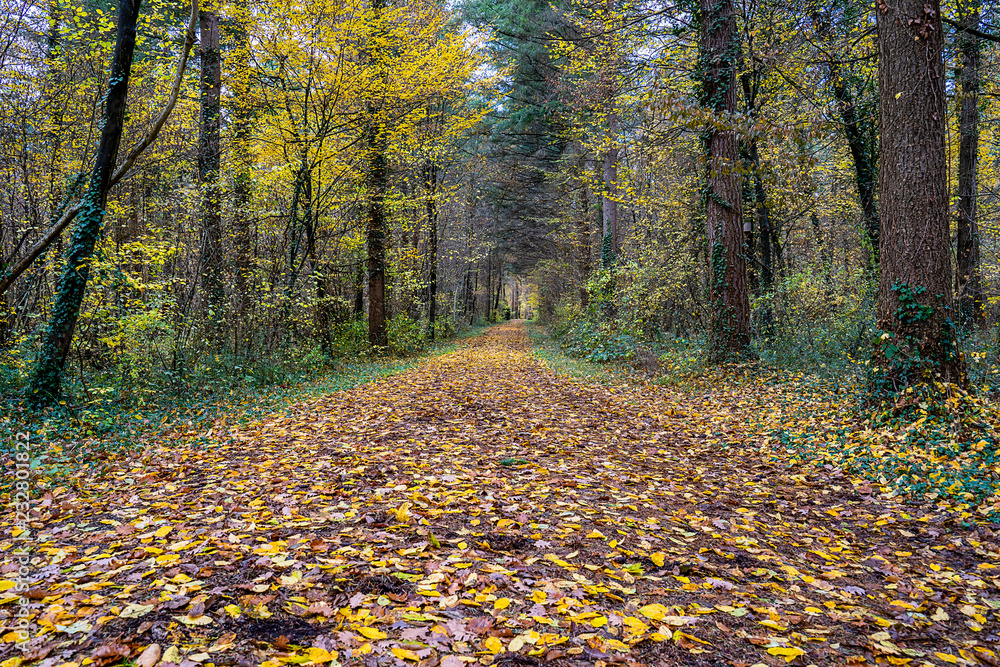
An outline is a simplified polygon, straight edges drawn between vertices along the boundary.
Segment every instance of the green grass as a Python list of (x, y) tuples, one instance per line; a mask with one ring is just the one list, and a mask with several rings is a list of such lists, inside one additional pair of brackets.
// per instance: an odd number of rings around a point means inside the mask
[(600, 364), (580, 358), (571, 357), (561, 350), (558, 343), (552, 336), (548, 328), (533, 321), (528, 321), (525, 327), (532, 344), (532, 355), (541, 361), (551, 370), (557, 374), (579, 380), (603, 384), (621, 383), (629, 373), (629, 370), (614, 364)]
[(125, 402), (101, 395), (95, 400), (84, 400), (74, 383), (70, 383), (67, 402), (41, 412), (30, 411), (18, 392), (8, 390), (0, 401), (0, 460), (9, 460), (17, 433), (31, 432), (33, 465), (39, 480), (58, 480), (82, 469), (100, 465), (111, 456), (140, 449), (153, 442), (198, 442), (209, 447), (217, 440), (208, 432), (224, 418), (226, 427), (243, 426), (274, 414), (281, 414), (297, 403), (369, 383), (407, 371), (427, 359), (451, 352), (464, 340), (482, 333), (486, 327), (469, 327), (447, 341), (435, 342), (419, 355), (405, 358), (344, 358), (316, 367), (303, 367), (291, 372), (273, 375), (271, 382), (228, 378), (226, 385), (207, 393), (196, 391), (163, 391), (146, 394), (141, 406), (134, 401)]

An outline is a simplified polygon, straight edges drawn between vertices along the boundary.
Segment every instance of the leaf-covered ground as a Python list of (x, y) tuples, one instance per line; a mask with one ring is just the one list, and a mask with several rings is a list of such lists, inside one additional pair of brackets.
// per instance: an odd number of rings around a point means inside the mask
[[(553, 374), (531, 355), (522, 323), (493, 328), (456, 351), (430, 360), (411, 372), (300, 404), (288, 413), (250, 427), (212, 433), (216, 445), (186, 441), (113, 463), (99, 476), (50, 492), (36, 508), (31, 600), (38, 604), (27, 662), (93, 664), (292, 664), (551, 665), (999, 664), (1000, 552), (994, 530), (973, 513), (917, 503), (832, 465), (815, 465), (782, 443), (750, 431), (762, 403), (756, 396), (578, 383)], [(18, 598), (13, 589), (15, 564), (4, 560), (0, 610), (9, 629)], [(22, 660), (10, 631), (0, 644), (5, 667)], [(12, 549), (12, 513), (3, 516), (4, 552)]]

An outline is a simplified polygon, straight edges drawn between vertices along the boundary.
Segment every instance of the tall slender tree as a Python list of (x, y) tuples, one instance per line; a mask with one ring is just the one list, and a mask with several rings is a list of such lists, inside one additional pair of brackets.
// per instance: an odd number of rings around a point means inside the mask
[[(385, 348), (388, 344), (385, 286), (386, 274), (386, 238), (385, 199), (388, 172), (387, 149), (387, 130), (382, 122), (380, 105), (372, 98), (367, 105), (368, 121), (366, 129), (367, 171), (367, 224), (366, 228), (368, 259), (368, 330), (369, 344), (376, 348)], [(369, 66), (376, 70), (375, 80), (385, 77), (384, 66), (380, 61), (380, 52), (386, 46), (375, 39), (368, 50)], [(382, 31), (384, 0), (372, 0), (371, 7), (376, 39)]]
[(110, 181), (116, 164), (123, 129), (128, 91), (136, 39), (136, 27), (142, 0), (121, 0), (118, 14), (116, 43), (112, 58), (108, 88), (104, 106), (104, 125), (95, 161), (70, 244), (64, 270), (59, 282), (50, 323), (46, 332), (30, 387), (32, 400), (38, 403), (50, 402), (60, 395), (62, 375), (89, 277), (90, 262), (101, 231)]
[[(967, 30), (957, 30), (956, 34), (957, 48), (961, 60), (960, 89), (958, 98), (960, 146), (959, 150), (957, 228), (957, 259), (956, 286), (960, 322), (966, 325), (981, 325), (985, 319), (985, 298), (982, 281), (980, 239), (977, 215), (978, 184), (979, 120), (979, 99), (981, 72), (980, 38)], [(979, 0), (968, 0), (959, 3), (960, 21), (961, 28), (977, 29), (980, 22)]]
[(198, 172), (202, 193), (202, 287), (211, 319), (216, 322), (221, 316), (221, 309), (224, 296), (221, 199), (221, 190), (219, 176), (221, 152), (221, 54), (218, 10), (213, 6), (202, 8), (200, 13), (201, 109), (198, 162)]

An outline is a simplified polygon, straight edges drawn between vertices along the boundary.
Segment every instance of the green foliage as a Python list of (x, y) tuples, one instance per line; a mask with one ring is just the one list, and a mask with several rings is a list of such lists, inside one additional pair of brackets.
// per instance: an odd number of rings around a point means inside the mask
[(842, 278), (847, 285), (838, 288), (827, 273), (807, 267), (777, 279), (771, 292), (752, 299), (751, 303), (753, 314), (752, 326), (755, 332), (754, 349), (763, 363), (785, 369), (805, 369), (823, 374), (840, 373), (854, 364), (854, 360), (870, 356), (872, 333), (875, 329), (874, 312), (875, 285), (868, 281), (860, 270)]
[(597, 320), (591, 317), (582, 316), (565, 323), (558, 330), (560, 337), (560, 346), (568, 355), (583, 358), (596, 363), (603, 363), (628, 360), (634, 357), (637, 346), (637, 340), (631, 332), (622, 328), (614, 321)]
[(367, 321), (361, 318), (354, 318), (334, 325), (331, 334), (331, 355), (335, 357), (341, 357), (358, 356), (364, 354), (368, 348), (368, 340)]
[(434, 329), (435, 327), (435, 340), (442, 341), (453, 338), (456, 334), (456, 330), (454, 322), (448, 317), (442, 318), (435, 318)]
[(426, 342), (425, 338), (421, 333), (424, 328), (404, 313), (392, 317), (388, 325), (389, 350), (397, 355), (409, 356), (417, 354), (423, 350)]

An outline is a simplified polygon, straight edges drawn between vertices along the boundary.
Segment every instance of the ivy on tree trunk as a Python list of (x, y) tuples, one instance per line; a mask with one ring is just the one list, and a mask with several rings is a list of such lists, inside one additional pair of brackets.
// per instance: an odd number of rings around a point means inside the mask
[(142, 0), (120, 0), (116, 44), (112, 59), (108, 90), (105, 101), (104, 124), (95, 162), (68, 250), (66, 264), (58, 285), (50, 322), (47, 328), (29, 389), (32, 401), (37, 404), (49, 403), (59, 397), (63, 371), (89, 277), (90, 262), (101, 232), (110, 181), (118, 156), (125, 114), (128, 89), (136, 38), (136, 25)]

